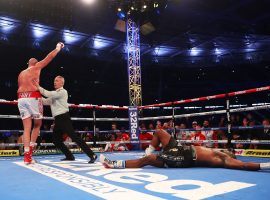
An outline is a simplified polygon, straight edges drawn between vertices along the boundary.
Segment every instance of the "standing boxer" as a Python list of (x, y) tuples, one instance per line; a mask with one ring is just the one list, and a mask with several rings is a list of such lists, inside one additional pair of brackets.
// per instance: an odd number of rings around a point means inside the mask
[[(42, 122), (43, 112), (43, 107), (42, 102), (41, 95), (34, 84), (33, 81), (39, 82), (40, 73), (43, 68), (47, 66), (60, 51), (64, 47), (64, 43), (58, 43), (55, 49), (48, 54), (43, 60), (39, 61), (35, 58), (31, 58), (28, 62), (28, 68), (20, 72), (18, 79), (18, 92), (17, 90), (18, 98), (18, 107), (23, 124), (24, 131), (23, 135), (24, 151), (24, 163), (28, 164), (32, 163), (32, 155), (33, 147), (35, 143), (39, 133)], [(34, 120), (34, 124), (32, 132), (32, 136), (30, 133), (32, 128), (32, 119)]]

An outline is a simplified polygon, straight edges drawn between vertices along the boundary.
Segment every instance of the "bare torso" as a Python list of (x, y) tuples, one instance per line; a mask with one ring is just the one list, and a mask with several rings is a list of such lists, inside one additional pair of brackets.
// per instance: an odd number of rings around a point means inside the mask
[(29, 67), (21, 72), (18, 77), (18, 91), (16, 92), (26, 92), (37, 91), (37, 89), (33, 82), (33, 81), (37, 81), (39, 84), (39, 79), (41, 70), (39, 68), (33, 67)]

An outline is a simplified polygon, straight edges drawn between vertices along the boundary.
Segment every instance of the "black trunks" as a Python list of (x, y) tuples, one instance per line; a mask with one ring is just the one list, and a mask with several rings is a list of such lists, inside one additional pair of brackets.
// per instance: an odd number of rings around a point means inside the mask
[(177, 141), (172, 137), (171, 137), (169, 142), (168, 144), (158, 156), (157, 158), (158, 160), (162, 160), (164, 163), (164, 167), (173, 168), (183, 168), (192, 167), (194, 164), (195, 159), (196, 161), (196, 151), (194, 147), (193, 146), (179, 145)]

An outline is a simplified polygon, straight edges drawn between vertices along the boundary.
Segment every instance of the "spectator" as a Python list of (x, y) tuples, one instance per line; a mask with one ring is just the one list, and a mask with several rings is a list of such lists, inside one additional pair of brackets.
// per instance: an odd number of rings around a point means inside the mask
[[(107, 143), (104, 149), (104, 151), (108, 151), (112, 152), (114, 149), (115, 144), (113, 143)], [(111, 134), (110, 142), (111, 140), (111, 142), (115, 142), (116, 139), (115, 134)]]
[(162, 129), (166, 130), (166, 132), (169, 128), (169, 124), (166, 122), (164, 123), (163, 124)]
[[(152, 140), (153, 136), (153, 133), (151, 132), (141, 131), (139, 136), (139, 140), (141, 141)], [(148, 146), (150, 144), (145, 143), (141, 143), (140, 145), (141, 149), (145, 150)]]
[[(249, 130), (248, 130), (246, 134), (247, 134), (247, 135), (246, 139), (251, 140), (257, 139), (257, 137), (255, 137), (259, 134), (257, 134), (258, 132), (259, 131), (255, 129), (251, 129)], [(252, 127), (256, 126), (256, 123), (254, 119), (253, 118), (250, 122), (249, 120), (249, 126)], [(246, 145), (251, 149), (257, 149), (257, 145), (252, 144), (248, 144), (250, 145)]]
[[(124, 131), (126, 130), (122, 130), (121, 135), (121, 141), (131, 142), (130, 141), (130, 134), (126, 132)], [(125, 150), (131, 150), (132, 148), (132, 144), (130, 143), (124, 143), (121, 145), (125, 147)]]
[(241, 124), (241, 120), (240, 115), (236, 115), (236, 126), (240, 126)]
[(161, 121), (157, 121), (156, 124), (156, 129), (161, 129), (162, 128), (162, 124)]
[[(213, 130), (202, 130), (201, 133), (205, 136), (206, 140), (217, 140), (217, 133)], [(216, 143), (208, 142), (210, 143), (206, 143), (205, 146), (211, 148), (217, 148), (218, 146), (218, 144)], [(208, 120), (204, 120), (203, 125), (203, 129), (207, 129), (210, 128), (210, 124)]]
[[(173, 120), (169, 120), (167, 123), (167, 132), (172, 135), (172, 134), (174, 131), (174, 125)], [(165, 124), (165, 123), (164, 122), (164, 124)]]
[[(218, 130), (217, 132), (217, 136), (218, 140), (227, 140), (228, 139), (224, 131), (222, 130)], [(228, 148), (227, 143), (219, 143), (218, 146), (220, 148), (224, 148), (224, 149)]]
[(187, 124), (181, 123), (179, 127), (180, 130), (178, 131), (177, 138), (179, 140), (190, 140), (191, 136), (190, 134), (191, 132), (186, 130), (182, 130), (187, 128), (186, 125)]
[(145, 123), (141, 123), (140, 126), (141, 131), (142, 130), (146, 130), (146, 126)]
[(198, 125), (197, 121), (193, 121), (192, 124), (192, 129), (194, 130), (189, 131), (189, 132), (190, 140), (192, 136), (193, 137), (196, 133), (196, 129)]
[(225, 127), (225, 121), (226, 121), (225, 117), (221, 117), (221, 118), (218, 125), (220, 127)]
[(192, 128), (195, 129), (196, 129), (198, 125), (197, 121), (193, 121), (192, 124)]
[(152, 130), (156, 129), (154, 128), (154, 124), (153, 123), (149, 123), (148, 128), (149, 131)]
[[(86, 131), (82, 133), (81, 136), (83, 140), (86, 140), (87, 135), (90, 134), (91, 134), (89, 130), (89, 127), (87, 126), (86, 125), (83, 129), (83, 131)], [(88, 131), (89, 131), (89, 132), (88, 133)]]
[(110, 138), (112, 142), (118, 142), (120, 143), (115, 143), (107, 144), (105, 147), (105, 151), (123, 151), (128, 150), (132, 148), (131, 144), (121, 143), (119, 142), (130, 141), (130, 137), (128, 133), (117, 131), (116, 133), (112, 133)]
[[(262, 125), (265, 127), (257, 136), (259, 140), (270, 140), (270, 121), (269, 119), (265, 119), (262, 121)], [(259, 144), (258, 147), (260, 149), (270, 149), (270, 145), (268, 144)]]
[[(234, 132), (233, 135), (233, 139), (236, 140), (244, 140), (248, 139), (248, 135), (249, 135), (247, 131), (248, 130), (241, 130), (237, 132)], [(239, 149), (247, 148), (249, 145), (244, 144), (240, 143), (236, 143), (238, 144), (235, 144), (234, 148)], [(248, 127), (249, 123), (248, 119), (246, 118), (247, 117), (243, 118), (242, 122), (242, 126), (244, 127)]]
[(106, 133), (105, 136), (105, 140), (108, 141), (111, 139), (111, 134), (116, 134), (116, 138), (117, 138), (117, 134), (120, 134), (120, 130), (118, 128), (116, 123), (114, 121), (111, 125), (111, 127), (112, 133)]
[(154, 132), (154, 128), (155, 130), (154, 125), (155, 124), (151, 123), (148, 125), (148, 131), (147, 132), (153, 136)]
[(193, 143), (193, 145), (198, 146), (202, 146), (204, 145), (202, 141), (207, 139), (205, 137), (201, 132), (201, 127), (202, 126), (198, 125), (196, 127), (195, 135), (194, 133), (191, 137), (191, 140), (198, 140), (198, 142)]

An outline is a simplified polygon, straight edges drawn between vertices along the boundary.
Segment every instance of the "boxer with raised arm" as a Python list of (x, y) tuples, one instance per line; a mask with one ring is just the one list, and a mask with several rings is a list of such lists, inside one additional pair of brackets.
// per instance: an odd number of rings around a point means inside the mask
[[(18, 107), (23, 124), (24, 131), (23, 135), (24, 151), (24, 161), (26, 165), (32, 163), (32, 155), (33, 147), (35, 143), (39, 133), (42, 122), (43, 112), (43, 107), (42, 102), (41, 95), (34, 84), (34, 81), (39, 82), (40, 74), (42, 69), (47, 66), (60, 51), (64, 47), (63, 43), (59, 42), (54, 50), (49, 53), (43, 60), (39, 61), (35, 58), (31, 58), (28, 62), (28, 68), (20, 72), (18, 79), (18, 92), (17, 90), (18, 98)], [(34, 120), (32, 133), (31, 135), (32, 123), (32, 119)]]

